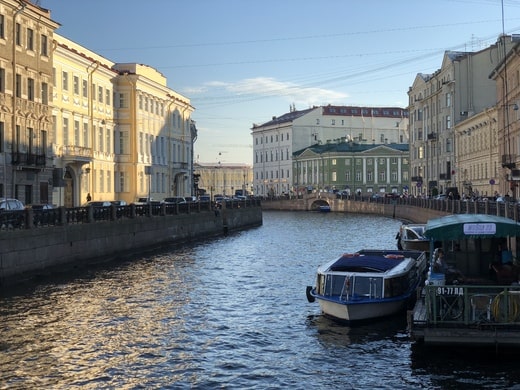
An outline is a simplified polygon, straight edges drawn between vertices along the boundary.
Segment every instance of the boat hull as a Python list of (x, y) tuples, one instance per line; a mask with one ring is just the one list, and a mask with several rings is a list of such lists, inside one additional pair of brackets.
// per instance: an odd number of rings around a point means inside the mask
[(417, 289), (424, 281), (426, 266), (426, 257), (424, 252), (414, 251), (374, 250), (362, 250), (355, 253), (346, 253), (337, 259), (318, 267), (315, 287), (307, 286), (307, 298), (309, 302), (318, 301), (322, 313), (326, 316), (342, 321), (364, 321), (393, 315), (412, 307), (416, 297)]
[(404, 300), (381, 302), (353, 303), (332, 301), (325, 299), (320, 299), (319, 296), (314, 296), (319, 303), (322, 313), (327, 316), (337, 320), (352, 322), (353, 321), (362, 321), (390, 316), (404, 311), (407, 307), (408, 299)]
[(428, 252), (430, 243), (428, 240), (408, 240), (402, 239), (400, 242), (401, 246), (403, 250), (414, 250)]

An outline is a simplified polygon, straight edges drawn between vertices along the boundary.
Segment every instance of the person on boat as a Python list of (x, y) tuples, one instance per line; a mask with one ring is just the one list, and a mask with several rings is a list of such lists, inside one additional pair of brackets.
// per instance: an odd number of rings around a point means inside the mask
[(433, 267), (433, 271), (437, 273), (441, 273), (445, 274), (446, 282), (447, 284), (451, 284), (455, 283), (455, 284), (463, 282), (465, 278), (460, 271), (448, 265), (445, 259), (444, 252), (443, 248), (437, 248), (434, 253), (434, 257), (435, 259)]
[(507, 264), (511, 265), (512, 263), (512, 252), (506, 247), (508, 246), (504, 246), (501, 251), (501, 255), (500, 257), (502, 265), (506, 265)]

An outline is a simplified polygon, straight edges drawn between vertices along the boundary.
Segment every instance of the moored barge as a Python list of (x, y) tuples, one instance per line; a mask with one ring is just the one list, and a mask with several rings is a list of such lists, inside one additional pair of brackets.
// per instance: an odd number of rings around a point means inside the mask
[[(502, 348), (520, 347), (520, 301), (519, 268), (509, 247), (516, 253), (518, 247), (517, 240), (520, 235), (520, 224), (508, 218), (478, 214), (460, 214), (446, 216), (428, 221), (424, 235), (430, 239), (430, 252), (429, 270), (425, 285), (413, 309), (408, 314), (409, 331), (413, 340), (424, 345), (445, 346), (486, 347)], [(451, 271), (458, 277), (451, 277), (446, 267), (441, 274), (436, 268), (434, 243), (441, 242)]]

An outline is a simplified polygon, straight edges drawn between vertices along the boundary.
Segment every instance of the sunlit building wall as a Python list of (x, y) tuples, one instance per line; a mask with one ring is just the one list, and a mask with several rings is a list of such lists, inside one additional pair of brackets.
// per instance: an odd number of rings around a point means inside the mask
[(193, 145), (197, 136), (197, 131), (191, 115), (194, 110), (187, 98), (167, 87), (165, 76), (149, 66), (132, 63), (123, 63), (113, 66), (117, 72), (115, 101), (116, 107), (117, 157), (117, 192), (121, 194), (121, 198), (129, 202), (134, 202), (136, 197), (150, 197), (157, 200), (170, 196), (188, 196), (194, 194), (193, 177)]
[(53, 166), (50, 132), (52, 121), (51, 107), (52, 101), (52, 44), (54, 31), (59, 25), (51, 19), (50, 11), (24, 1), (0, 0), (0, 159), (0, 196), (16, 198), (27, 204), (52, 202)]
[(74, 208), (87, 202), (87, 193), (92, 200), (113, 200), (117, 198), (114, 180), (116, 175), (114, 141), (115, 128), (113, 100), (114, 89), (113, 81), (117, 74), (112, 68), (113, 63), (108, 60), (56, 33), (53, 68), (53, 124), (52, 135), (55, 166), (62, 172), (62, 185), (55, 187), (53, 199), (56, 204)]
[(239, 190), (244, 194), (252, 195), (252, 178), (253, 174), (252, 167), (248, 165), (235, 163), (224, 163), (218, 162), (216, 163), (195, 163), (194, 170), (195, 174), (199, 177), (198, 187), (201, 193), (212, 196), (219, 195), (231, 197)]
[(330, 142), (352, 141), (361, 144), (408, 144), (408, 113), (406, 109), (395, 107), (373, 107), (339, 106), (328, 105), (299, 111), (294, 109), (279, 117), (274, 117), (269, 121), (260, 125), (253, 125), (252, 129), (253, 143), (253, 183), (255, 195), (264, 196), (276, 196), (293, 193), (301, 182), (293, 176), (292, 156), (294, 152), (301, 150), (312, 145), (320, 145)]

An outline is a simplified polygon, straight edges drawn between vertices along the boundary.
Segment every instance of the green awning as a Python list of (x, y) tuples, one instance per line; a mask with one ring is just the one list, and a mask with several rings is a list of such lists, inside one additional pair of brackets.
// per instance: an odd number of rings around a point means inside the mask
[(520, 236), (520, 224), (510, 219), (493, 215), (477, 214), (456, 214), (430, 220), (427, 222), (424, 234), (427, 237), (436, 241), (465, 239), (474, 238), (485, 238), (515, 236)]

